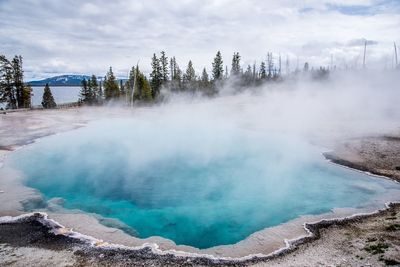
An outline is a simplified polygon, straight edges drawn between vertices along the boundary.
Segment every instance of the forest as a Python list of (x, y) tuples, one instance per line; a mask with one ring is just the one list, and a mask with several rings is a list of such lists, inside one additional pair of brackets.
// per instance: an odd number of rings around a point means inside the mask
[[(184, 69), (179, 66), (175, 57), (169, 58), (163, 50), (158, 56), (155, 52), (151, 59), (151, 72), (147, 75), (142, 71), (138, 64), (131, 67), (128, 79), (118, 79), (115, 75), (111, 66), (104, 77), (99, 77), (93, 74), (90, 79), (82, 79), (79, 103), (81, 105), (102, 105), (111, 101), (127, 105), (157, 103), (163, 101), (163, 91), (174, 93), (187, 93), (204, 97), (213, 97), (218, 96), (221, 87), (228, 84), (236, 93), (251, 88), (258, 87), (267, 83), (280, 82), (286, 79), (306, 74), (315, 79), (323, 79), (328, 77), (331, 70), (333, 70), (332, 66), (328, 67), (311, 68), (307, 62), (301, 70), (298, 66), (290, 73), (288, 58), (285, 63), (285, 75), (283, 75), (281, 55), (275, 58), (273, 53), (267, 53), (267, 58), (258, 65), (254, 64), (242, 67), (239, 51), (233, 54), (229, 70), (228, 65), (224, 65), (221, 52), (217, 52), (212, 62), (210, 75), (204, 67), (200, 73), (196, 72), (193, 63), (190, 59)], [(5, 103), (7, 109), (31, 108), (31, 87), (24, 80), (24, 72), (22, 66), (23, 58), (19, 55), (10, 60), (1, 54), (0, 59), (0, 102)], [(53, 108), (57, 107), (48, 84), (46, 84), (43, 95), (42, 108)]]

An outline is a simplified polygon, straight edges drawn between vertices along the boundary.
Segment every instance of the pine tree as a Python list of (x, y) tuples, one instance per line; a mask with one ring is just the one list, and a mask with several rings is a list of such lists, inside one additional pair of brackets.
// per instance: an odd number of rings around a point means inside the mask
[(0, 58), (0, 102), (6, 102), (6, 108), (14, 109), (17, 108), (17, 105), (15, 88), (13, 85), (14, 81), (13, 80), (13, 70), (11, 62), (3, 55), (1, 55)]
[(223, 77), (223, 71), (224, 73), (223, 66), (223, 62), (222, 57), (220, 51), (218, 51), (214, 60), (212, 64), (212, 71), (213, 79), (216, 80), (221, 80)]
[(266, 65), (264, 61), (262, 61), (260, 67), (260, 79), (264, 80), (264, 78), (265, 80), (267, 76), (266, 71)]
[[(87, 81), (86, 79), (83, 79), (81, 83), (80, 101), (86, 104), (88, 104), (90, 105), (95, 103), (96, 101), (96, 91), (97, 81), (93, 81), (93, 77)], [(94, 79), (96, 80), (95, 76)]]
[(117, 82), (112, 70), (112, 68), (111, 66), (105, 78), (104, 85), (104, 91), (105, 99), (108, 100), (114, 99), (119, 97), (120, 95), (120, 93)]
[(158, 95), (159, 95), (162, 83), (162, 71), (160, 63), (160, 61), (157, 57), (155, 53), (154, 53), (152, 58), (152, 62), (151, 64), (152, 68), (152, 72), (150, 74), (151, 80), (152, 94), (154, 100)]
[[(103, 101), (103, 97), (104, 93), (103, 92), (103, 83), (100, 79), (98, 90), (98, 98), (97, 98), (99, 103), (102, 103)], [(105, 76), (104, 79), (105, 81)]]
[(196, 75), (191, 59), (188, 63), (185, 74), (183, 76), (183, 89), (188, 90), (194, 91), (196, 90), (195, 86), (196, 80)]
[(193, 67), (192, 61), (190, 60), (189, 59), (188, 65), (186, 70), (185, 79), (186, 81), (190, 82), (194, 82), (196, 80), (196, 76), (195, 71)]
[(253, 74), (252, 69), (250, 65), (248, 65), (246, 70), (244, 74), (244, 85), (247, 86), (251, 85), (251, 84), (253, 80)]
[(308, 72), (309, 70), (309, 63), (307, 62), (305, 62), (303, 70), (304, 72)]
[(201, 82), (206, 83), (208, 83), (209, 82), (209, 78), (208, 74), (206, 70), (206, 68), (203, 68), (201, 79)]
[(204, 91), (209, 88), (209, 76), (206, 70), (206, 68), (203, 68), (202, 74), (200, 80), (200, 88)]
[(149, 82), (146, 78), (144, 74), (140, 72), (138, 66), (136, 68), (136, 75), (135, 90), (134, 95), (136, 100), (140, 100), (145, 102), (149, 102), (153, 100), (153, 96), (152, 89)]
[(88, 92), (88, 87), (86, 79), (83, 79), (81, 82), (81, 83), (80, 100), (78, 101), (85, 103), (87, 103), (89, 99)]
[(132, 75), (133, 92), (133, 97), (132, 101), (139, 100), (143, 99), (142, 98), (142, 88), (139, 86), (143, 83), (141, 82), (139, 82), (139, 77), (141, 73), (139, 69), (139, 66), (137, 66), (136, 69), (131, 68), (133, 72)]
[(24, 85), (22, 93), (22, 102), (23, 108), (30, 108), (31, 106), (31, 101), (32, 91), (33, 91), (30, 85)]
[(239, 52), (233, 54), (231, 70), (231, 75), (233, 76), (237, 76), (239, 75), (241, 70), (240, 65), (240, 58)]
[(17, 106), (18, 108), (22, 108), (24, 106), (23, 101), (23, 95), (24, 85), (23, 78), (22, 61), (22, 57), (17, 55), (13, 58), (12, 63), (13, 75), (13, 79), (15, 90), (16, 95), (15, 96), (17, 102)]
[(42, 104), (43, 108), (48, 109), (55, 108), (56, 106), (56, 104), (53, 96), (49, 86), (47, 83), (45, 86), (43, 95), (42, 100)]
[(139, 79), (139, 85), (141, 86), (142, 96), (143, 101), (148, 102), (152, 101), (153, 100), (153, 96), (152, 89), (148, 81), (144, 75), (142, 74), (138, 77)]
[(268, 75), (268, 79), (272, 79), (273, 77), (273, 72), (272, 74), (274, 66), (273, 58), (273, 54), (271, 53), (267, 53), (267, 59)]
[(172, 82), (175, 78), (175, 63), (176, 65), (175, 57), (172, 57), (170, 60), (170, 72), (171, 80)]
[(168, 81), (168, 57), (166, 57), (166, 55), (164, 51), (162, 51), (161, 54), (159, 61), (160, 61), (161, 69), (161, 73), (163, 84), (167, 83)]
[(89, 80), (88, 83), (89, 90), (91, 91), (91, 103), (97, 103), (101, 102), (101, 94), (98, 82), (97, 81), (97, 77), (93, 74)]

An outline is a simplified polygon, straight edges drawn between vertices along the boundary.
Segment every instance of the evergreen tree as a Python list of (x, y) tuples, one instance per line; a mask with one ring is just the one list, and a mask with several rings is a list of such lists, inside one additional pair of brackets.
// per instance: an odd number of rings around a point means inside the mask
[(11, 63), (5, 56), (1, 55), (0, 58), (0, 75), (1, 73), (0, 80), (0, 102), (6, 102), (7, 108), (9, 108), (13, 109), (17, 107), (15, 92), (13, 84), (13, 78), (12, 67)]
[(196, 80), (196, 75), (191, 59), (188, 63), (185, 74), (183, 76), (183, 89), (192, 91), (196, 90), (195, 86)]
[(42, 100), (42, 104), (43, 108), (48, 109), (55, 108), (56, 106), (56, 104), (53, 96), (49, 86), (47, 83), (45, 86), (43, 95)]
[(89, 105), (95, 103), (95, 89), (92, 83), (92, 79), (89, 79), (88, 81), (85, 79), (83, 79), (81, 83), (80, 100), (82, 102)]
[(31, 86), (29, 85), (24, 84), (24, 88), (22, 90), (22, 107), (25, 108), (30, 108), (31, 106), (32, 91), (33, 91)]
[(170, 60), (170, 72), (171, 80), (172, 82), (175, 78), (175, 68), (176, 62), (175, 57), (172, 57)]
[(252, 69), (250, 65), (248, 65), (246, 70), (244, 74), (244, 86), (250, 86), (252, 84), (253, 78), (253, 74)]
[(200, 80), (200, 88), (205, 92), (207, 92), (207, 88), (208, 89), (210, 85), (209, 80), (209, 76), (206, 70), (206, 68), (203, 68), (202, 74)]
[(25, 108), (30, 108), (31, 106), (31, 100), (32, 90), (31, 86), (27, 85), (24, 85), (22, 93), (22, 107)]
[(241, 70), (240, 65), (240, 58), (239, 52), (233, 54), (231, 70), (231, 75), (233, 76), (237, 76), (239, 75)]
[(152, 89), (148, 81), (145, 76), (141, 73), (138, 77), (138, 86), (140, 86), (142, 94), (142, 97), (141, 97), (145, 102), (149, 102), (153, 100), (153, 96)]
[(160, 60), (157, 58), (156, 54), (153, 54), (151, 66), (152, 66), (152, 71), (150, 74), (151, 80), (152, 94), (153, 99), (154, 99), (159, 95), (163, 79), (162, 74), (162, 69), (160, 64)]
[(168, 81), (168, 57), (166, 57), (166, 55), (164, 51), (162, 51), (161, 54), (159, 61), (160, 61), (161, 69), (161, 73), (163, 84), (167, 83)]
[[(102, 103), (103, 99), (103, 82), (100, 80), (98, 88), (98, 95), (97, 99), (99, 103)], [(105, 78), (104, 79), (105, 81)]]
[(270, 79), (274, 78), (273, 77), (273, 67), (274, 69), (273, 54), (269, 52), (267, 54), (267, 60), (268, 74), (267, 78)]
[(136, 73), (135, 72), (135, 67), (133, 66), (130, 71), (128, 79), (125, 84), (126, 89), (126, 93), (128, 97), (129, 101), (130, 102), (131, 102), (135, 99), (133, 99), (134, 87)]
[(13, 79), (15, 90), (16, 95), (15, 96), (17, 103), (17, 107), (21, 109), (24, 105), (23, 100), (23, 95), (24, 85), (23, 78), (22, 61), (22, 57), (17, 55), (13, 58), (12, 63), (13, 75)]
[(307, 62), (305, 62), (303, 70), (304, 72), (308, 72), (309, 70), (309, 63)]
[(108, 100), (114, 99), (119, 97), (120, 95), (120, 93), (117, 82), (112, 70), (112, 68), (111, 66), (105, 78), (104, 85), (104, 91), (105, 99)]
[(133, 73), (133, 78), (132, 83), (133, 81), (134, 99), (131, 101), (140, 100), (142, 99), (142, 82), (139, 82), (139, 77), (141, 73), (138, 66), (137, 66)]
[(201, 79), (201, 82), (207, 84), (209, 82), (209, 78), (208, 74), (206, 70), (206, 68), (203, 68)]
[(86, 79), (83, 79), (81, 82), (81, 86), (80, 97), (79, 101), (82, 102), (87, 103), (88, 99), (88, 88)]
[(195, 71), (193, 67), (193, 65), (191, 59), (188, 63), (187, 70), (186, 68), (185, 80), (189, 82), (194, 82), (196, 80), (196, 76)]
[(101, 101), (101, 94), (100, 90), (101, 90), (97, 81), (97, 77), (93, 74), (89, 80), (88, 83), (88, 87), (91, 93), (91, 103), (100, 103)]
[(149, 82), (145, 76), (142, 72), (140, 72), (138, 65), (136, 68), (135, 76), (136, 75), (135, 79), (134, 94), (134, 99), (137, 101), (149, 102), (153, 100), (153, 95), (151, 86)]
[(182, 72), (179, 67), (176, 61), (175, 57), (172, 57), (170, 61), (171, 80), (171, 88), (174, 90), (178, 90), (182, 88)]
[(222, 57), (220, 51), (218, 51), (214, 60), (212, 64), (212, 72), (213, 78), (216, 82), (216, 80), (221, 80), (223, 77), (223, 71), (224, 73), (223, 66), (223, 62)]
[(266, 65), (264, 61), (262, 61), (260, 67), (260, 79), (262, 79), (262, 80), (266, 79), (267, 75), (266, 70)]

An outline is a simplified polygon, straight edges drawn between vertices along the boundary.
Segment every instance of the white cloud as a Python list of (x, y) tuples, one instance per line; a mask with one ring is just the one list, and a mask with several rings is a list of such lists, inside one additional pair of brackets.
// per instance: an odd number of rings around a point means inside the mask
[[(150, 67), (149, 61), (153, 52), (166, 51), (169, 56), (175, 55), (181, 67), (186, 67), (188, 59), (192, 59), (198, 71), (204, 67), (210, 68), (212, 59), (218, 49), (222, 51), (226, 65), (230, 66), (231, 56), (234, 51), (240, 51), (244, 64), (263, 61), (268, 50), (289, 58), (293, 63), (298, 55), (301, 65), (307, 60), (313, 65), (329, 64), (332, 53), (335, 58), (335, 64), (347, 64), (357, 60), (360, 48), (347, 46), (349, 42), (364, 38), (378, 43), (369, 50), (368, 64), (380, 67), (392, 53), (392, 41), (400, 42), (398, 32), (400, 25), (400, 15), (395, 1), (353, 0), (318, 1), (314, 0), (302, 1), (287, 0), (279, 1), (254, 1), (215, 0), (195, 1), (191, 0), (173, 1), (142, 0), (138, 1), (87, 1), (83, 2), (76, 0), (58, 1), (42, 0), (26, 0), (18, 1), (2, 0), (0, 4), (0, 50), (8, 56), (19, 54), (24, 55), (27, 78), (54, 75), (46, 72), (67, 73), (71, 72), (103, 75), (111, 64), (119, 75), (125, 75), (130, 67), (140, 60), (142, 70), (148, 71)], [(342, 10), (352, 6), (362, 6), (374, 11), (369, 14), (347, 14)], [(55, 67), (52, 62), (59, 62)]]

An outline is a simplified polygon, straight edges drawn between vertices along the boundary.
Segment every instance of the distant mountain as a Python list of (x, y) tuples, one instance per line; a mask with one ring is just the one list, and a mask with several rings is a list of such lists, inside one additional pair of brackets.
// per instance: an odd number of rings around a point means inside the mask
[(57, 76), (49, 78), (43, 80), (33, 81), (28, 82), (29, 85), (34, 86), (43, 86), (47, 83), (51, 86), (80, 86), (83, 79), (89, 80), (90, 76), (84, 75), (60, 75), (62, 76)]

